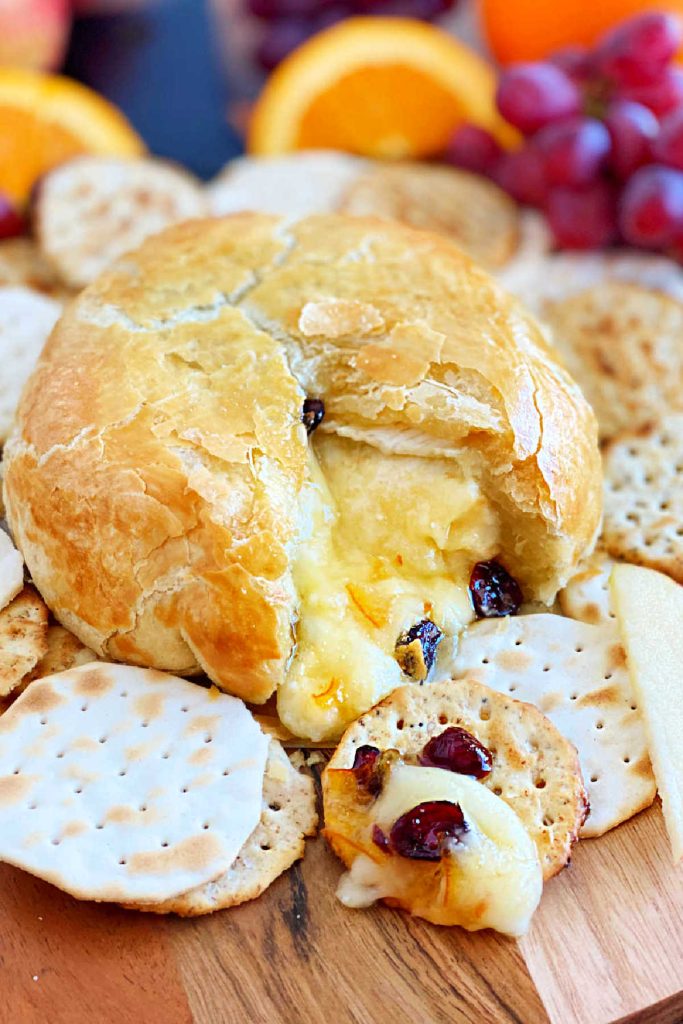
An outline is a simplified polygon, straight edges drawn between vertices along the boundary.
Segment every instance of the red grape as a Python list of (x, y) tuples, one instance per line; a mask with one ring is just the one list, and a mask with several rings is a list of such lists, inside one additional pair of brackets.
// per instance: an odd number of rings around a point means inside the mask
[(530, 148), (525, 148), (512, 152), (504, 153), (495, 170), (493, 176), (497, 183), (514, 198), (521, 203), (534, 206), (541, 206), (545, 199), (547, 189), (543, 161), (539, 153)]
[(520, 63), (503, 72), (497, 91), (497, 105), (503, 117), (525, 134), (530, 135), (545, 125), (562, 118), (580, 113), (581, 96), (578, 88), (565, 72), (552, 64), (539, 62), (535, 63)]
[(656, 162), (672, 167), (683, 170), (683, 107), (667, 115), (661, 122), (659, 134), (652, 144), (652, 156)]
[(312, 18), (312, 32), (318, 32), (350, 16), (353, 12), (347, 3), (339, 2), (334, 2), (321, 7), (320, 11)]
[(356, 6), (361, 12), (379, 16), (389, 16), (410, 17), (430, 21), (440, 17), (454, 6), (454, 0), (357, 0)]
[(610, 135), (612, 147), (610, 162), (613, 170), (619, 178), (626, 179), (639, 167), (648, 162), (650, 155), (650, 147), (659, 130), (658, 122), (651, 110), (641, 104), (629, 100), (615, 99), (608, 106), (605, 117), (605, 123)]
[(556, 187), (549, 193), (546, 204), (546, 213), (557, 242), (560, 246), (577, 249), (589, 249), (598, 248), (609, 244), (615, 240), (617, 232), (614, 196), (611, 187), (604, 181), (597, 181), (582, 189), (573, 189), (565, 187)]
[(609, 132), (602, 122), (591, 118), (571, 118), (548, 125), (540, 130), (531, 143), (543, 158), (546, 179), (550, 185), (583, 186), (595, 180), (606, 163), (611, 147)]
[(271, 70), (275, 67), (293, 50), (308, 38), (312, 31), (312, 25), (308, 19), (300, 17), (289, 17), (275, 20), (267, 28), (256, 52), (257, 59), (264, 69)]
[(26, 224), (23, 217), (14, 207), (6, 196), (0, 193), (0, 239), (4, 239), (21, 235), (26, 231)]
[(648, 12), (622, 22), (604, 36), (596, 49), (595, 60), (597, 70), (617, 84), (629, 87), (645, 85), (656, 81), (678, 51), (682, 38), (680, 21), (675, 16), (658, 12)]
[(624, 87), (620, 93), (622, 97), (643, 104), (660, 117), (668, 113), (683, 104), (683, 70), (676, 67), (671, 67), (665, 69), (655, 81), (646, 84)]
[(575, 82), (580, 83), (591, 75), (592, 67), (591, 55), (586, 47), (575, 45), (564, 48), (547, 57), (549, 62), (559, 68)]
[(283, 18), (312, 15), (325, 5), (324, 0), (298, 0), (247, 0), (248, 10), (254, 16), (266, 20), (277, 20)]
[(627, 183), (621, 197), (619, 222), (622, 234), (626, 241), (634, 245), (655, 248), (665, 247), (679, 239), (683, 230), (683, 175), (680, 171), (656, 165), (639, 168)]
[(449, 142), (445, 154), (446, 161), (456, 166), (484, 175), (489, 175), (493, 172), (503, 152), (502, 148), (495, 138), (486, 130), (472, 124), (465, 124), (456, 130)]

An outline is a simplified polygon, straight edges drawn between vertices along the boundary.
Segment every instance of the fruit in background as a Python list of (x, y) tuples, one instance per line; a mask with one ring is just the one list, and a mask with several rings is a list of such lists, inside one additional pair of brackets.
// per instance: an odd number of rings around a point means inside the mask
[(267, 70), (272, 70), (291, 52), (309, 37), (342, 20), (360, 15), (412, 18), (424, 21), (434, 21), (455, 7), (459, 0), (243, 0), (249, 14), (265, 23), (255, 51), (255, 56), (259, 64)]
[(71, 26), (71, 0), (1, 0), (0, 5), (0, 65), (6, 65), (41, 70), (55, 69), (60, 66), (64, 56)]
[(5, 195), (0, 192), (0, 240), (2, 240), (22, 235), (26, 229), (26, 224), (24, 219)]
[(683, 20), (666, 13), (647, 12), (610, 30), (591, 50), (575, 46), (550, 57), (548, 61), (515, 65), (503, 71), (497, 93), (498, 110), (525, 135), (524, 144), (514, 152), (484, 161), (478, 155), (486, 151), (487, 139), (477, 136), (472, 157), (467, 152), (469, 128), (464, 125), (443, 154), (450, 162), (487, 173), (520, 202), (544, 210), (558, 245), (571, 248), (598, 248), (620, 240), (639, 247), (664, 249), (683, 254), (683, 69), (674, 66), (683, 38)]
[(609, 132), (611, 141), (611, 159), (612, 169), (619, 178), (626, 179), (639, 167), (648, 162), (654, 141), (659, 131), (659, 124), (653, 112), (643, 105), (630, 100), (616, 99), (607, 106), (605, 117), (605, 124)]
[(577, 189), (561, 187), (552, 190), (548, 195), (546, 203), (546, 213), (557, 243), (563, 247), (575, 249), (592, 249), (606, 246), (617, 240), (616, 206), (614, 193), (607, 182), (598, 180), (585, 187)]
[(498, 164), (503, 153), (503, 148), (497, 140), (487, 131), (475, 125), (467, 124), (458, 128), (449, 141), (446, 152), (446, 160), (473, 172), (485, 175), (490, 175)]
[(551, 64), (537, 63), (518, 65), (509, 70), (501, 80), (497, 91), (496, 100), (500, 112), (505, 119), (525, 134), (532, 134), (539, 129), (556, 121), (579, 113), (581, 105), (581, 95), (577, 86), (561, 69)]
[(683, 173), (661, 166), (654, 165), (640, 168), (627, 184), (622, 195), (620, 213), (620, 227), (625, 240), (636, 246), (659, 248), (670, 246), (683, 238)]
[(18, 205), (25, 203), (34, 184), (43, 173), (67, 159), (83, 152), (135, 157), (145, 152), (145, 145), (119, 110), (91, 89), (65, 77), (17, 69), (0, 69), (0, 190)]
[(493, 69), (471, 50), (438, 28), (409, 18), (351, 18), (315, 36), (289, 56), (271, 75), (256, 104), (248, 137), (248, 151), (260, 155), (282, 153), (296, 149), (333, 148), (374, 157), (422, 157), (441, 153), (456, 127), (465, 121), (490, 129), (504, 140), (515, 136), (496, 111), (494, 100), (496, 78)]
[(683, 15), (683, 0), (596, 0), (590, 3), (585, 0), (559, 0), (553, 3), (536, 0), (479, 0), (479, 8), (484, 35), (495, 57), (503, 64), (547, 57), (555, 51), (578, 45), (591, 45), (606, 31), (621, 22), (645, 11), (664, 10)]
[(79, 15), (105, 15), (123, 13), (137, 10), (150, 5), (159, 0), (72, 0), (72, 5), (75, 13)]

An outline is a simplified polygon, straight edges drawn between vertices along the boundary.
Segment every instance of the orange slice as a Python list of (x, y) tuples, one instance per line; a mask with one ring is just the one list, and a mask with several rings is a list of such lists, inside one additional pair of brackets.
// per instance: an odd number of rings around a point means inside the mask
[(374, 17), (348, 19), (320, 33), (293, 52), (270, 77), (255, 107), (248, 138), (248, 148), (253, 154), (268, 155), (309, 148), (333, 148), (378, 158), (422, 157), (440, 153), (454, 130), (464, 119), (505, 134), (505, 129), (494, 105), (496, 78), (493, 68), (460, 42), (434, 26), (411, 19)]
[(2, 68), (0, 72), (0, 190), (20, 205), (26, 200), (32, 186), (39, 176), (54, 166), (80, 153), (92, 153), (135, 157), (145, 152), (144, 143), (118, 109), (92, 90), (68, 78), (13, 68)]

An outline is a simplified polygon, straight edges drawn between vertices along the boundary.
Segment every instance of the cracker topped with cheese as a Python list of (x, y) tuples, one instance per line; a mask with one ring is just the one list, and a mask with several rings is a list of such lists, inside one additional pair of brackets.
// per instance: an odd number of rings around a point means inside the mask
[(325, 837), (350, 870), (340, 886), (339, 896), (348, 906), (364, 906), (380, 899), (439, 924), (458, 924), (470, 930), (492, 927), (512, 936), (524, 933), (540, 898), (543, 878), (551, 877), (565, 866), (589, 808), (575, 749), (538, 710), (465, 678), (424, 686), (407, 685), (399, 689), (348, 729), (324, 773)]

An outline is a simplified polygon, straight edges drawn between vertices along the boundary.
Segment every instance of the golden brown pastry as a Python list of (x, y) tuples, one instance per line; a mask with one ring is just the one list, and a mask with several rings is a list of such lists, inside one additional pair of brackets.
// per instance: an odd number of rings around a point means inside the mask
[[(399, 639), (424, 620), (435, 624), (441, 641), (431, 669), (436, 679), (448, 673), (458, 632), (473, 616), (467, 585), (474, 563), (495, 558), (518, 580), (525, 598), (551, 601), (594, 540), (600, 517), (600, 473), (594, 416), (573, 382), (555, 362), (539, 327), (522, 308), (446, 239), (382, 221), (320, 215), (292, 224), (264, 215), (244, 215), (185, 223), (157, 236), (82, 293), (56, 327), (20, 405), (16, 430), (6, 450), (5, 491), (9, 522), (34, 580), (58, 619), (99, 655), (187, 674), (203, 669), (220, 687), (259, 703), (278, 688), (280, 717), (293, 732), (316, 739), (339, 734), (344, 725), (406, 679), (395, 654)], [(301, 411), (307, 398), (307, 423), (319, 428), (307, 438)]]

